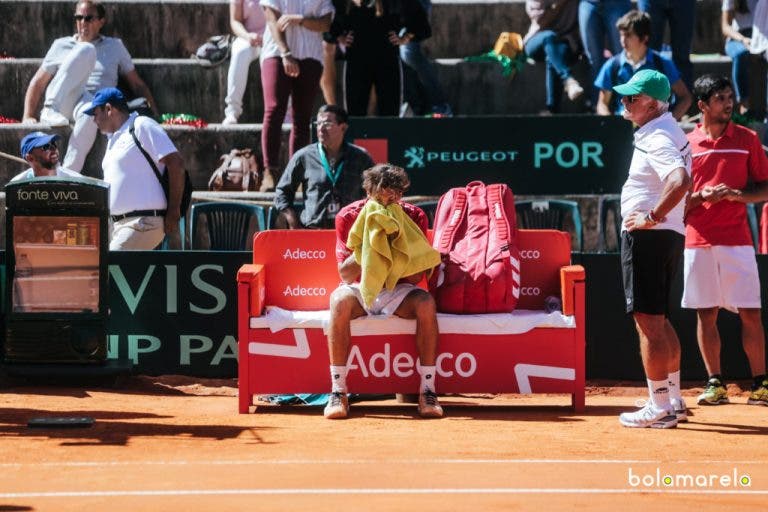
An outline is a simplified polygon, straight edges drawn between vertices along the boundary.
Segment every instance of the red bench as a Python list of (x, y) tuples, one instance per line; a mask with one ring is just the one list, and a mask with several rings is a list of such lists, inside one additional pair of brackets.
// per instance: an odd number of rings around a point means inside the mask
[[(548, 230), (520, 230), (522, 295), (515, 313), (499, 315), (438, 315), (440, 329), (437, 388), (438, 393), (568, 393), (575, 411), (583, 410), (585, 397), (585, 276), (583, 267), (570, 265), (570, 239), (567, 233)], [(268, 394), (327, 393), (330, 387), (327, 339), (324, 330), (327, 326), (329, 297), (340, 281), (334, 254), (335, 234), (333, 230), (271, 230), (255, 234), (253, 248), (253, 263), (242, 266), (238, 273), (239, 413), (247, 413), (255, 395)], [(352, 348), (350, 353), (348, 383), (352, 392), (377, 394), (412, 393), (418, 388), (417, 360), (414, 341), (415, 321), (396, 318), (368, 317), (352, 321)], [(549, 296), (560, 297), (564, 312), (545, 313), (543, 300)]]

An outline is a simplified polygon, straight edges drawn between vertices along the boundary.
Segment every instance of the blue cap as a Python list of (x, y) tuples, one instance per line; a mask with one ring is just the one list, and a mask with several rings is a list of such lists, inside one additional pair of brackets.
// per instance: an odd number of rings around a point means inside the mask
[(20, 147), (21, 155), (23, 158), (34, 149), (45, 145), (60, 138), (60, 136), (56, 134), (47, 134), (40, 131), (28, 133), (21, 141)]
[(127, 105), (126, 98), (120, 90), (114, 87), (109, 87), (101, 89), (95, 93), (94, 97), (89, 106), (84, 112), (86, 115), (93, 116), (95, 108), (106, 105), (108, 103), (114, 105)]

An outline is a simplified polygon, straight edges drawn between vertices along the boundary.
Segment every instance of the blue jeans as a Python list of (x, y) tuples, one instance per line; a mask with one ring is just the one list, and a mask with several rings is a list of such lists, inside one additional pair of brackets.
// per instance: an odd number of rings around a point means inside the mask
[(696, 0), (638, 0), (638, 8), (651, 16), (651, 33), (649, 46), (653, 49), (660, 51), (662, 46), (665, 26), (669, 22), (670, 34), (670, 44), (673, 61), (680, 72), (683, 80), (688, 89), (692, 91), (693, 75), (693, 68), (690, 57), (696, 7)]
[(743, 43), (739, 41), (728, 39), (725, 45), (725, 52), (732, 60), (732, 80), (736, 101), (740, 103), (748, 99), (749, 95), (749, 65), (750, 53)]
[(559, 37), (554, 31), (542, 30), (530, 38), (525, 45), (526, 54), (538, 62), (546, 62), (546, 107), (555, 113), (559, 110), (563, 89), (563, 81), (571, 76), (571, 69), (570, 64), (574, 61), (574, 56), (567, 41)]
[(581, 0), (579, 6), (579, 27), (583, 46), (591, 67), (590, 82), (590, 98), (593, 105), (597, 102), (598, 90), (593, 87), (593, 83), (606, 59), (604, 55), (605, 43), (607, 38), (607, 48), (614, 55), (621, 52), (620, 38), (616, 23), (619, 18), (631, 9), (631, 2), (627, 0)]
[[(416, 73), (419, 82), (422, 86), (429, 107), (445, 104), (446, 100), (444, 93), (437, 78), (436, 73), (432, 64), (423, 53), (420, 42), (412, 42), (400, 46), (400, 57), (403, 62)], [(432, 9), (431, 0), (419, 0), (429, 18)]]

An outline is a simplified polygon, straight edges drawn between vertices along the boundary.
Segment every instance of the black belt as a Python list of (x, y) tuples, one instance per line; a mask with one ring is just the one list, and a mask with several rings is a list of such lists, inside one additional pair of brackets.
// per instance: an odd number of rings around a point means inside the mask
[(166, 210), (138, 210), (136, 211), (132, 211), (124, 214), (111, 216), (112, 221), (115, 222), (128, 218), (137, 217), (145, 217), (160, 216), (164, 217), (166, 213)]

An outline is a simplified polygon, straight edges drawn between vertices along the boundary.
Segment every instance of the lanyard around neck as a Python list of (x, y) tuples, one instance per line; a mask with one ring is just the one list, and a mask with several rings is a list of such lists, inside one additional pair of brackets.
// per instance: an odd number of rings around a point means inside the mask
[(334, 188), (342, 172), (344, 162), (343, 161), (339, 163), (335, 171), (331, 167), (325, 154), (325, 152), (321, 144), (318, 141), (318, 150), (320, 158), (321, 163), (331, 183)]

